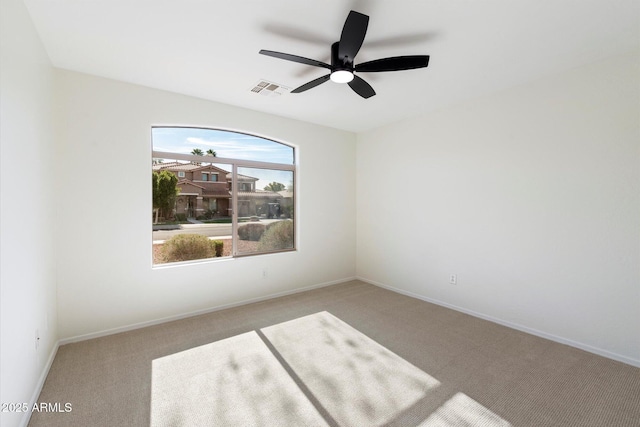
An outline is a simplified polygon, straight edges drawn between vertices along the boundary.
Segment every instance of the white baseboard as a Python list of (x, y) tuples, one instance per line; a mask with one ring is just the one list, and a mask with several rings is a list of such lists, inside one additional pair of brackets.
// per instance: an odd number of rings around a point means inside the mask
[[(29, 404), (32, 409), (39, 397), (58, 350), (61, 345), (72, 343), (138, 329), (145, 327), (204, 314), (257, 302), (263, 301), (316, 289), (350, 281), (357, 279), (355, 277), (351, 277), (327, 282), (287, 291), (272, 294), (261, 297), (253, 298), (234, 303), (163, 318), (97, 332), (63, 339), (56, 342), (51, 352), (33, 393)], [(27, 427), (31, 416), (31, 411), (27, 411), (24, 415), (19, 425), (22, 427)]]
[[(253, 298), (234, 303), (144, 322), (64, 339), (57, 341), (51, 352), (33, 393), (29, 404), (31, 408), (37, 401), (60, 345), (101, 337), (186, 318), (253, 303), (263, 301), (342, 283), (358, 280), (401, 294), (451, 309), (505, 326), (514, 329), (547, 339), (630, 365), (640, 367), (640, 360), (634, 359), (551, 334), (500, 319), (407, 291), (362, 277), (350, 277), (283, 292), (276, 293), (261, 297)], [(24, 414), (20, 427), (27, 427), (30, 420), (31, 412), (29, 411)]]
[(159, 324), (214, 312), (226, 309), (263, 301), (307, 291), (350, 281), (356, 280), (356, 277), (351, 277), (327, 282), (287, 291), (271, 294), (265, 296), (253, 298), (234, 303), (217, 306), (210, 308), (195, 311), (157, 319), (120, 327), (62, 339), (59, 341), (59, 345), (63, 345), (67, 344), (129, 331)]
[(621, 355), (582, 343), (534, 329), (526, 326), (510, 322), (468, 309), (430, 298), (378, 282), (362, 277), (357, 277), (358, 280), (404, 295), (458, 311), (479, 318), (546, 339), (573, 347), (601, 356), (633, 366), (640, 367), (640, 360)]
[[(49, 355), (47, 362), (44, 367), (39, 378), (29, 403), (29, 408), (33, 408), (37, 402), (41, 392), (44, 384), (54, 360), (61, 342), (57, 341), (54, 345)], [(20, 427), (27, 427), (32, 413), (31, 410), (25, 412), (20, 423)]]

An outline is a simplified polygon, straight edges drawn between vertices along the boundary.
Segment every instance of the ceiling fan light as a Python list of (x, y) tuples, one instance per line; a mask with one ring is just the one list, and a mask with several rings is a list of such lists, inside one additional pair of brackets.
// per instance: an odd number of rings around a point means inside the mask
[(330, 78), (333, 82), (340, 83), (347, 83), (351, 82), (354, 78), (354, 76), (352, 72), (345, 70), (337, 70), (333, 72), (332, 72), (330, 76)]

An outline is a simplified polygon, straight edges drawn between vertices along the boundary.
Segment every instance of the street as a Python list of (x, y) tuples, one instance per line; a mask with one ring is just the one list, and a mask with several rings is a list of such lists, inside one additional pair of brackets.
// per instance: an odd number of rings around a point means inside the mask
[[(169, 239), (175, 235), (180, 234), (198, 234), (210, 237), (220, 237), (231, 238), (232, 234), (232, 223), (214, 224), (204, 224), (184, 224), (180, 225), (180, 229), (170, 230), (157, 230), (153, 231), (153, 242), (158, 243)], [(258, 222), (266, 225), (273, 222), (279, 221), (281, 219), (262, 219)]]
[(161, 230), (153, 231), (153, 242), (167, 240), (177, 234), (197, 234), (204, 235), (208, 237), (230, 237), (232, 234), (232, 224), (186, 224), (180, 225), (181, 229), (173, 230)]

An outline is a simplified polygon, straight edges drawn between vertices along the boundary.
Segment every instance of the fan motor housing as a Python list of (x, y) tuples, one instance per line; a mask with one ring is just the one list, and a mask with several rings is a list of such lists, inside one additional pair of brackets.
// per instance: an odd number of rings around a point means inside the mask
[(346, 57), (341, 59), (339, 56), (339, 42), (332, 43), (331, 52), (331, 61), (332, 71), (344, 70), (353, 73), (354, 69), (353, 60)]

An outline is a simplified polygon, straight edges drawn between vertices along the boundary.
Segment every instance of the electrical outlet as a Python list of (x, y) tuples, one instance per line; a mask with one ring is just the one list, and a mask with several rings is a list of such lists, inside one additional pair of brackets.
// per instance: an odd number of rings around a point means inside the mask
[(449, 278), (449, 282), (450, 284), (455, 285), (457, 284), (457, 275), (455, 274), (451, 274)]

